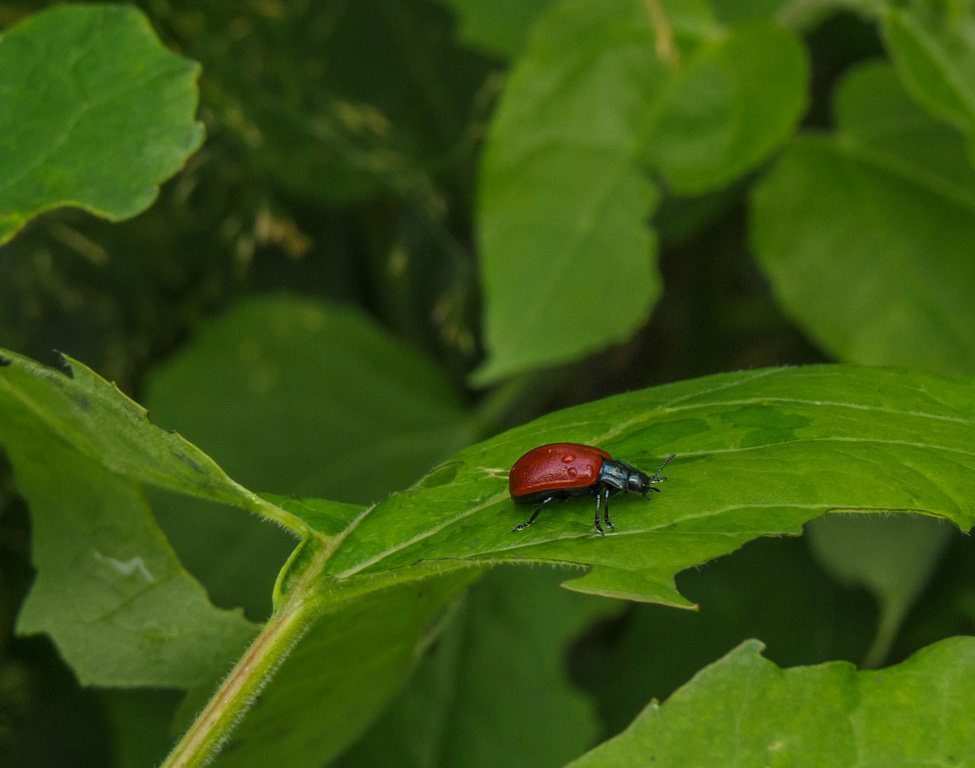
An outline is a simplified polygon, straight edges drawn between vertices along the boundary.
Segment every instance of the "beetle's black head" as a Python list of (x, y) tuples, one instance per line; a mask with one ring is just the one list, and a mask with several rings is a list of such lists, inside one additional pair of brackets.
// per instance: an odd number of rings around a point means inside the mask
[(667, 459), (653, 475), (649, 475), (624, 462), (611, 459), (605, 460), (600, 471), (599, 482), (613, 491), (630, 491), (642, 494), (645, 498), (649, 491), (659, 491), (655, 486), (668, 478), (660, 476), (660, 472), (673, 457), (673, 455)]
[(629, 470), (626, 481), (628, 490), (640, 493), (646, 498), (648, 492), (651, 491), (659, 492), (659, 489), (654, 486), (668, 479), (660, 474), (663, 469), (674, 457), (673, 453), (664, 461), (653, 475), (648, 475), (628, 465), (626, 465)]
[(634, 470), (628, 474), (626, 480), (627, 490), (639, 493), (645, 497), (650, 490), (657, 490), (651, 486), (652, 481), (650, 476), (638, 470)]

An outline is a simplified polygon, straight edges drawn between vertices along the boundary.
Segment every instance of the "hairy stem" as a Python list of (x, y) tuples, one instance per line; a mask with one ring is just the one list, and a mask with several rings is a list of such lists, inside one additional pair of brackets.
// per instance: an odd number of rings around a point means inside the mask
[(196, 768), (206, 765), (215, 757), (235, 726), (318, 613), (316, 602), (303, 597), (304, 590), (299, 589), (292, 592), (292, 597), (276, 610), (191, 726), (175, 746), (161, 768)]

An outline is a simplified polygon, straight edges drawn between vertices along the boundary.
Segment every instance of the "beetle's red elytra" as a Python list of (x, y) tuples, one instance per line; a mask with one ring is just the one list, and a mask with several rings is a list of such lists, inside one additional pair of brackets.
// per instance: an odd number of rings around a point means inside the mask
[(600, 534), (605, 534), (600, 522), (600, 508), (603, 521), (610, 529), (615, 529), (609, 517), (609, 496), (618, 492), (634, 491), (646, 497), (649, 491), (659, 492), (655, 485), (667, 480), (659, 474), (675, 455), (668, 456), (653, 475), (649, 475), (622, 461), (613, 459), (609, 453), (597, 447), (574, 443), (553, 443), (537, 447), (526, 453), (516, 461), (509, 474), (509, 493), (517, 504), (539, 503), (532, 516), (525, 522), (512, 529), (515, 533), (533, 524), (541, 510), (548, 504), (564, 499), (590, 495), (595, 497), (595, 514), (594, 525)]

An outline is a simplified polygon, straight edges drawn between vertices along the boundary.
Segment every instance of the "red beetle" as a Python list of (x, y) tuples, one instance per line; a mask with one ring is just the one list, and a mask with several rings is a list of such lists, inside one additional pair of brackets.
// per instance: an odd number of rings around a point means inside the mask
[(604, 534), (600, 521), (600, 505), (603, 511), (603, 520), (610, 528), (614, 528), (609, 516), (609, 496), (620, 491), (632, 491), (640, 493), (646, 498), (648, 491), (659, 491), (654, 485), (667, 480), (659, 474), (673, 458), (673, 454), (667, 458), (653, 475), (649, 475), (622, 461), (614, 460), (608, 452), (592, 446), (573, 443), (552, 443), (532, 449), (516, 461), (509, 474), (509, 492), (515, 502), (521, 504), (540, 503), (530, 518), (512, 530), (517, 532), (533, 524), (542, 508), (555, 501), (575, 497), (591, 495), (595, 497), (595, 528)]

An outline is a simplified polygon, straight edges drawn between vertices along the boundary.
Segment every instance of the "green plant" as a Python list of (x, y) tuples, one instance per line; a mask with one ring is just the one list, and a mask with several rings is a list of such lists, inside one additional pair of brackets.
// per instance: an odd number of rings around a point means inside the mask
[[(0, 435), (18, 492), (30, 506), (33, 579), (15, 620), (19, 635), (45, 634), (95, 701), (103, 740), (73, 760), (173, 766), (336, 765), (704, 765), (975, 764), (967, 713), (975, 673), (971, 623), (971, 546), (950, 532), (975, 526), (975, 269), (975, 85), (975, 17), (970, 3), (607, 2), (481, 3), (366, 3), (324, 9), (153, 5), (153, 25), (203, 67), (160, 46), (141, 11), (125, 6), (62, 6), (27, 17), (0, 37), (1, 232), (0, 341), (37, 356), (49, 341), (71, 350), (55, 371), (18, 352), (0, 350)], [(677, 453), (659, 496), (616, 502), (614, 535), (594, 535), (587, 505), (566, 504), (516, 535), (510, 529), (525, 516), (507, 497), (506, 470), (528, 448), (554, 440), (596, 444), (646, 469)], [(14, 720), (34, 717), (26, 691), (49, 655), (4, 663), (28, 682), (1, 692)], [(832, 127), (814, 128), (821, 99), (809, 76), (833, 63), (841, 39), (852, 40), (831, 79)], [(152, 415), (76, 359), (88, 353), (152, 410)], [(70, 204), (122, 225), (59, 212), (18, 231), (40, 212)], [(739, 212), (747, 205), (747, 238), (772, 295), (747, 258)], [(30, 754), (35, 764), (65, 764), (56, 744)], [(26, 765), (24, 741), (0, 733), (0, 746)], [(876, 601), (876, 622), (855, 590), (864, 586)], [(511, 69), (489, 111), (502, 59)], [(478, 271), (466, 241), (474, 220)], [(194, 115), (199, 94), (209, 141)]]

